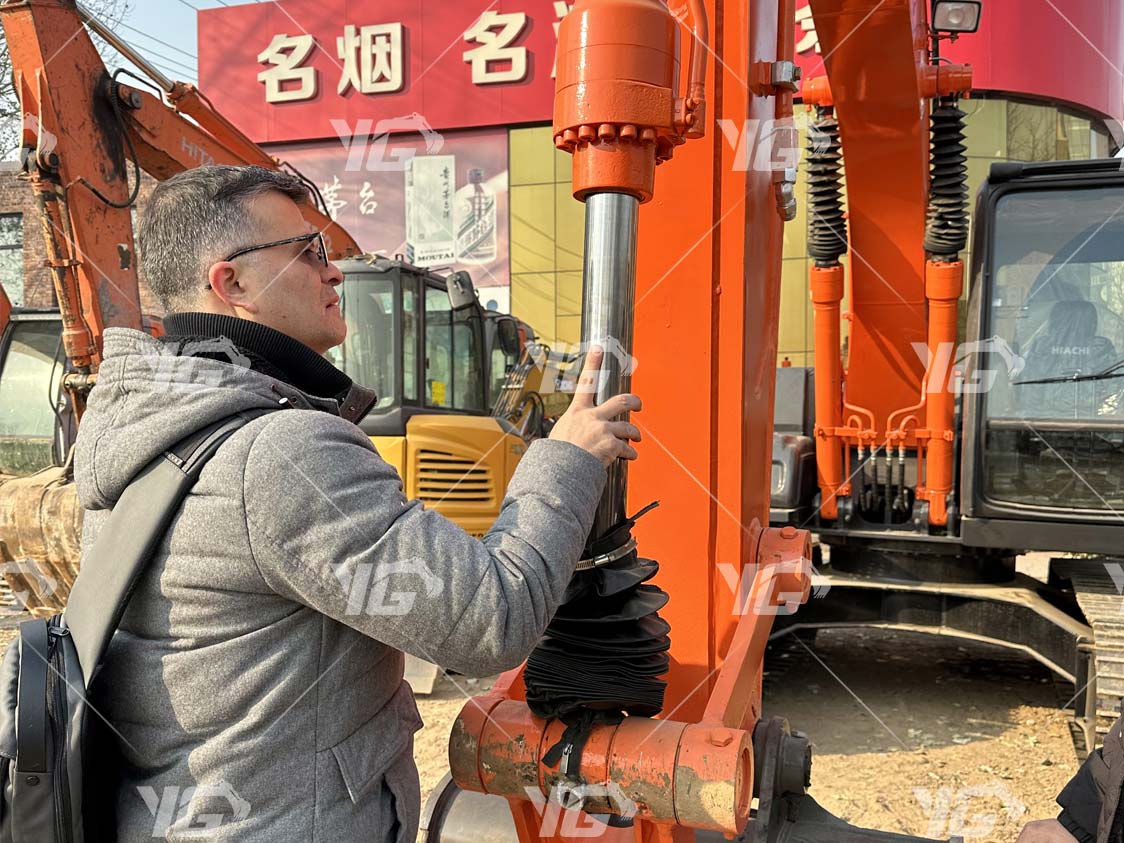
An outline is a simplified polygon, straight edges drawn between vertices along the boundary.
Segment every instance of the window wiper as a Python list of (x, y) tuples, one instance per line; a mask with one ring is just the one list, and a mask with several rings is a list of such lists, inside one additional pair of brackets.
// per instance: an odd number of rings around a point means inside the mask
[(1124, 359), (1122, 359), (1098, 372), (1081, 375), (1077, 374), (1027, 380), (1011, 381), (1012, 385), (1029, 385), (1063, 383), (1074, 383), (1124, 377), (1124, 372), (1120, 371), (1124, 366)]

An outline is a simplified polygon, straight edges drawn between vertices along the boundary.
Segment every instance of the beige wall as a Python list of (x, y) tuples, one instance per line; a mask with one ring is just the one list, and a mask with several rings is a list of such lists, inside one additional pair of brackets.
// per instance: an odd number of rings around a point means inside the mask
[(584, 231), (584, 205), (571, 197), (571, 156), (554, 148), (550, 126), (511, 130), (509, 134), (509, 174), (511, 265), (511, 312), (532, 326), (543, 340), (552, 345), (580, 342), (581, 278)]

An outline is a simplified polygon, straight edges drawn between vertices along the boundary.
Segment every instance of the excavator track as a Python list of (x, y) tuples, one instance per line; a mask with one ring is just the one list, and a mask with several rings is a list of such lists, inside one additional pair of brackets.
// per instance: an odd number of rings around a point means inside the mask
[[(1071, 702), (1075, 710), (1077, 721), (1085, 733), (1087, 746), (1100, 745), (1112, 724), (1121, 716), (1121, 701), (1124, 696), (1124, 594), (1117, 584), (1124, 586), (1124, 560), (1107, 557), (1077, 559), (1066, 558), (1051, 560), (1051, 567), (1059, 576), (1070, 581), (1079, 606), (1093, 632), (1093, 640), (1082, 647), (1074, 698)], [(1115, 581), (1111, 572), (1119, 572)]]

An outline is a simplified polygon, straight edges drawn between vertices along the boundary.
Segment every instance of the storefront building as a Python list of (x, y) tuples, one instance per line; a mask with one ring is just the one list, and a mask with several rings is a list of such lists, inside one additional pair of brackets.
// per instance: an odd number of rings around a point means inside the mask
[[(584, 209), (570, 194), (570, 156), (554, 150), (550, 125), (557, 25), (570, 8), (564, 0), (499, 0), (482, 12), (478, 6), (435, 0), (283, 0), (203, 10), (198, 19), (199, 86), (219, 110), (273, 155), (290, 163), (316, 184), (330, 213), (368, 251), (405, 258), (421, 265), (469, 270), (485, 304), (523, 318), (552, 346), (579, 340)], [(1100, 157), (1113, 154), (1120, 142), (1118, 123), (1124, 111), (1124, 24), (1124, 9), (1113, 0), (1057, 0), (1053, 3), (985, 0), (981, 29), (943, 50), (946, 58), (973, 65), (976, 93), (966, 102), (971, 188), (978, 186), (992, 161)], [(34, 306), (50, 303), (37, 227), (11, 172), (0, 172), (0, 276), (12, 299)], [(786, 227), (779, 356), (799, 365), (811, 362), (811, 309), (808, 302), (803, 179), (798, 179), (798, 218)], [(805, 79), (825, 73), (808, 1), (797, 0), (796, 45)], [(734, 132), (722, 132), (727, 143), (745, 142)]]

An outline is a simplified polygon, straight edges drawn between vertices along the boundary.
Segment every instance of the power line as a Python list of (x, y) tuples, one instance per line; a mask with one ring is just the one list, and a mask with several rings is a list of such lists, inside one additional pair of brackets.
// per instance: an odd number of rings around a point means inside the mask
[(122, 22), (121, 26), (131, 31), (147, 38), (152, 41), (174, 50), (192, 59), (197, 60), (196, 55), (173, 45), (147, 33)]
[(201, 10), (185, 0), (178, 0), (181, 4), (197, 12)]
[(195, 74), (198, 70), (187, 63), (168, 56), (160, 55), (158, 59), (145, 55), (144, 60), (150, 63), (155, 64), (163, 63), (166, 70), (168, 66), (175, 68), (174, 73), (179, 74), (186, 73)]

